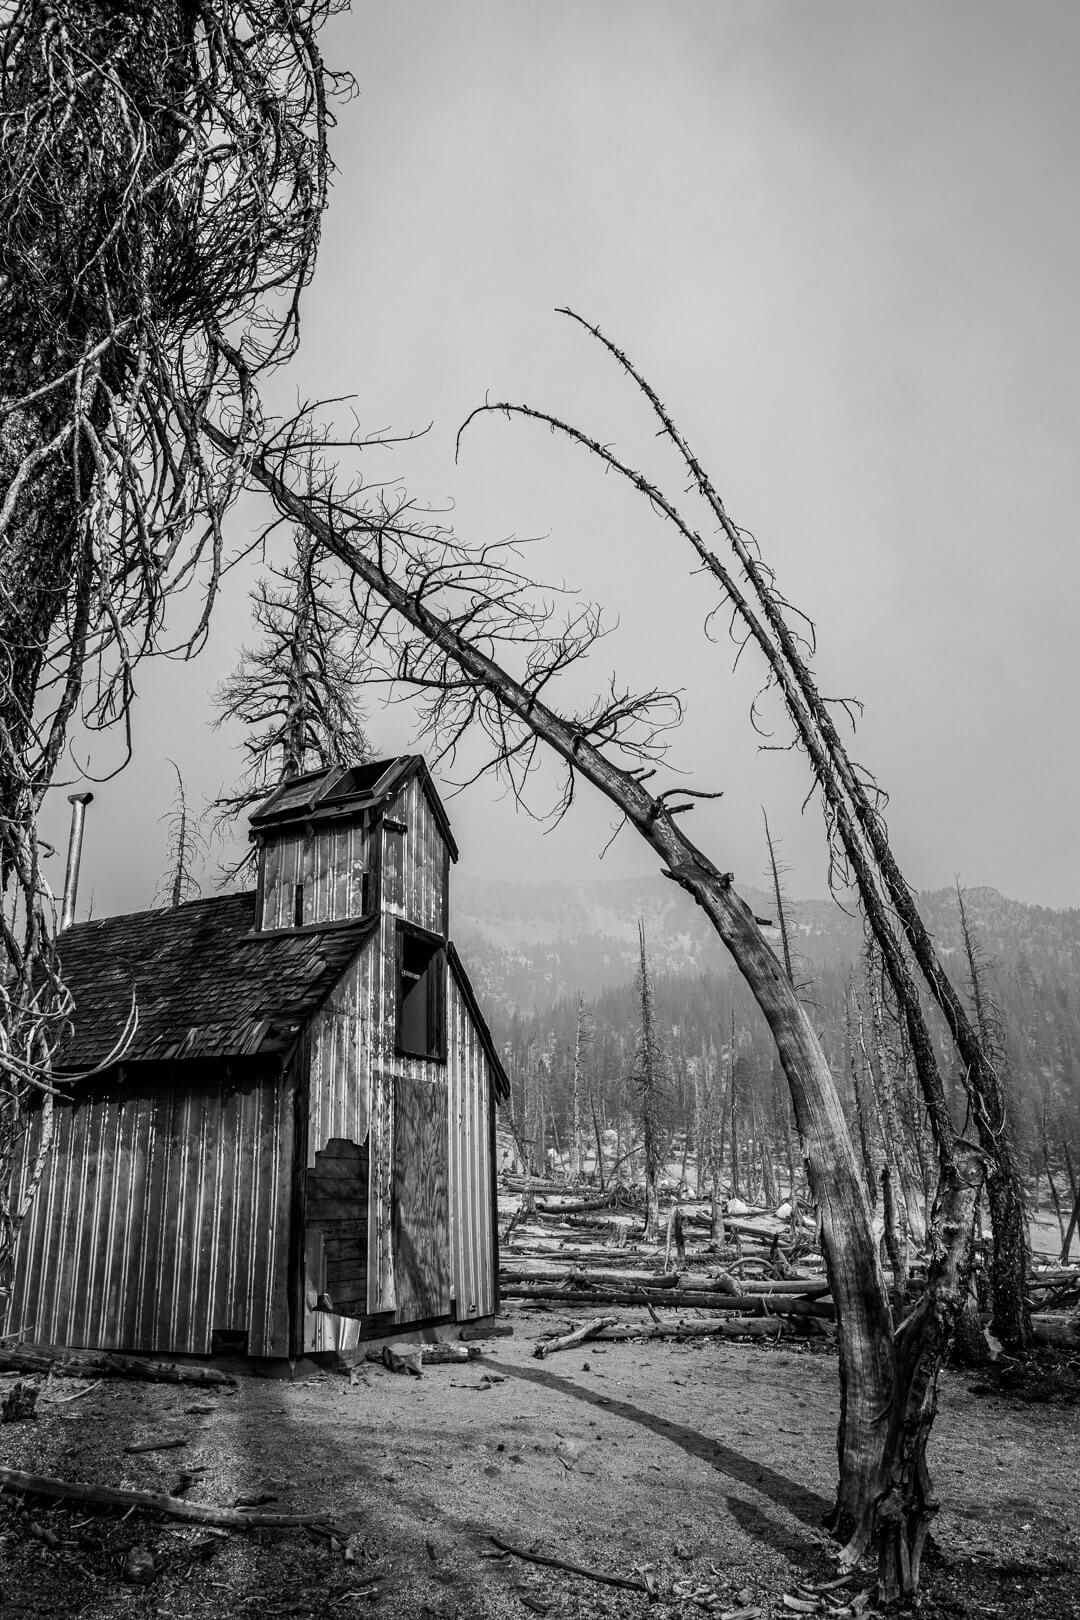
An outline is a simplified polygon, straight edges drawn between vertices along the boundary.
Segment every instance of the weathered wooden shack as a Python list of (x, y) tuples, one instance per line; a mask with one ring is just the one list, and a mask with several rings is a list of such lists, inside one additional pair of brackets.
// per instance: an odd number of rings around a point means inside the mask
[[(62, 970), (74, 997), (73, 1032), (57, 1070), (77, 1077), (56, 1105), (54, 1147), (18, 1243), (4, 1331), (41, 1344), (206, 1355), (221, 1347), (267, 1358), (351, 1347), (367, 1336), (419, 1324), (489, 1316), (498, 1308), (494, 1162), (495, 1103), (509, 1091), (506, 1076), (449, 933), (449, 876), (458, 848), (424, 760), (409, 756), (291, 779), (251, 817), (258, 873), (256, 891), (80, 924), (61, 937)], [(134, 1001), (138, 1022), (121, 1060), (88, 1077), (112, 1052)], [(22, 1175), (28, 1175), (37, 1155), (41, 1119), (26, 1140)]]

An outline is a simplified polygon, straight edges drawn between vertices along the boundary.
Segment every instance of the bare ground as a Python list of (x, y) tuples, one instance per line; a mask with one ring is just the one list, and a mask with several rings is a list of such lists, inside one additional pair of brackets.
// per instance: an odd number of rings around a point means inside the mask
[[(237, 1497), (273, 1497), (278, 1511), (326, 1511), (339, 1527), (336, 1540), (302, 1531), (210, 1535), (203, 1527), (9, 1501), (0, 1508), (0, 1614), (209, 1620), (218, 1616), (375, 1616), (382, 1620), (502, 1620), (540, 1612), (561, 1617), (687, 1616), (759, 1606), (763, 1615), (786, 1613), (782, 1595), (828, 1581), (835, 1572), (821, 1524), (834, 1485), (837, 1366), (832, 1353), (718, 1342), (588, 1345), (539, 1361), (531, 1354), (538, 1335), (581, 1320), (581, 1312), (510, 1309), (515, 1337), (491, 1341), (479, 1362), (426, 1368), (420, 1380), (368, 1366), (350, 1378), (305, 1366), (294, 1381), (244, 1376), (235, 1390), (216, 1392), (109, 1380), (70, 1401), (39, 1401), (39, 1419), (0, 1427), (0, 1464), (75, 1480), (169, 1492), (185, 1470), (196, 1474), (188, 1500), (229, 1504)], [(1072, 1369), (1055, 1367), (1047, 1380), (1010, 1388), (955, 1371), (945, 1375), (930, 1457), (942, 1503), (921, 1606), (930, 1616), (1080, 1616), (1080, 1533), (1076, 1519), (1080, 1418)], [(626, 1578), (644, 1567), (660, 1593), (656, 1600), (511, 1558), (492, 1558), (491, 1537)], [(157, 1574), (145, 1587), (124, 1581), (123, 1561), (132, 1546), (152, 1553)], [(183, 1449), (126, 1455), (125, 1444), (183, 1437)], [(87, 1384), (60, 1379), (44, 1397), (71, 1396)]]

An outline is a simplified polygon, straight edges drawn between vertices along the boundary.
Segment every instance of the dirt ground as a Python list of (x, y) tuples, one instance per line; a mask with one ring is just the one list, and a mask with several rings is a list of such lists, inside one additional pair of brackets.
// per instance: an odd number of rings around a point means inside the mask
[[(58, 1379), (44, 1393), (37, 1420), (0, 1427), (0, 1464), (74, 1480), (170, 1492), (189, 1471), (188, 1500), (230, 1505), (236, 1498), (273, 1497), (275, 1510), (326, 1512), (338, 1528), (336, 1540), (304, 1530), (221, 1533), (135, 1514), (125, 1518), (5, 1498), (0, 1510), (0, 1613), (4, 1618), (79, 1615), (89, 1620), (371, 1615), (380, 1620), (505, 1620), (534, 1613), (562, 1617), (688, 1616), (758, 1607), (766, 1617), (788, 1612), (782, 1598), (836, 1575), (821, 1523), (834, 1484), (837, 1365), (832, 1352), (710, 1341), (586, 1345), (539, 1361), (532, 1354), (538, 1335), (581, 1321), (585, 1313), (508, 1308), (515, 1335), (489, 1341), (480, 1360), (426, 1368), (420, 1380), (367, 1365), (355, 1377), (304, 1366), (294, 1381), (245, 1376), (233, 1390)], [(1080, 1385), (1069, 1371), (1046, 1388), (1002, 1389), (957, 1371), (946, 1374), (930, 1456), (942, 1505), (925, 1581), (924, 1612), (932, 1616), (1080, 1616), (1080, 1533), (1076, 1513), (1080, 1450)], [(660, 1595), (656, 1599), (494, 1553), (491, 1537), (624, 1578), (645, 1569)], [(146, 1586), (126, 1582), (122, 1568), (132, 1548), (150, 1552), (156, 1573)], [(125, 1444), (181, 1437), (183, 1448), (126, 1455)]]

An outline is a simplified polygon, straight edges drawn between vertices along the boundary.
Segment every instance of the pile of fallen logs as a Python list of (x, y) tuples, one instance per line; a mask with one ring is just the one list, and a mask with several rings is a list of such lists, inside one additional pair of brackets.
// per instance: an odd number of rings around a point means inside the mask
[[(818, 1255), (813, 1253), (813, 1227), (797, 1216), (793, 1240), (791, 1218), (741, 1205), (728, 1209), (722, 1242), (712, 1240), (710, 1213), (704, 1205), (674, 1202), (661, 1212), (658, 1241), (644, 1241), (644, 1210), (627, 1189), (618, 1186), (599, 1196), (559, 1192), (551, 1185), (514, 1176), (502, 1183), (500, 1294), (505, 1300), (552, 1304), (646, 1308), (652, 1325), (605, 1319), (597, 1337), (685, 1336), (715, 1333), (741, 1337), (775, 1336), (786, 1329), (801, 1335), (828, 1336), (835, 1313)], [(672, 1310), (684, 1313), (678, 1322), (667, 1316)]]
[[(589, 1337), (608, 1338), (717, 1335), (751, 1338), (789, 1333), (804, 1337), (831, 1337), (835, 1315), (810, 1213), (785, 1206), (778, 1212), (727, 1201), (721, 1242), (712, 1240), (710, 1210), (703, 1204), (673, 1201), (661, 1212), (657, 1241), (644, 1241), (644, 1207), (631, 1191), (620, 1185), (603, 1194), (583, 1193), (530, 1177), (505, 1177), (500, 1185), (501, 1298), (548, 1307), (554, 1304), (586, 1306), (600, 1312), (629, 1307), (646, 1308), (652, 1324), (603, 1318)], [(1080, 1267), (1055, 1267), (1030, 1273), (1035, 1341), (1065, 1348), (1080, 1348)], [(909, 1294), (917, 1294), (923, 1283), (916, 1271), (908, 1280)], [(685, 1313), (675, 1322), (669, 1313)]]

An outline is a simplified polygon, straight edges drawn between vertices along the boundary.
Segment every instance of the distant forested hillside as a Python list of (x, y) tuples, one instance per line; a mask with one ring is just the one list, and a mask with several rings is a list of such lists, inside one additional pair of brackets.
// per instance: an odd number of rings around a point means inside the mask
[[(736, 1134), (742, 1114), (747, 1139), (766, 1138), (781, 1161), (787, 1151), (788, 1103), (773, 1045), (755, 1003), (682, 891), (660, 879), (535, 888), (494, 883), (473, 891), (453, 925), (514, 1079), (516, 1111), (538, 1143), (564, 1145), (572, 1131), (573, 1057), (581, 996), (585, 1042), (577, 1089), (580, 1129), (631, 1117), (640, 995), (635, 981), (638, 917), (645, 921), (656, 1006), (666, 1053), (668, 1116), (672, 1133), (692, 1145), (705, 1091), (716, 1090), (708, 1107), (723, 1110), (729, 1156), (733, 1052)], [(1080, 911), (1027, 906), (982, 887), (964, 895), (986, 986), (997, 1009), (1017, 1142), (1031, 1175), (1051, 1172), (1053, 1195), (1070, 1202), (1069, 1176), (1080, 1160)], [(889, 1068), (897, 1084), (896, 1107), (907, 1110), (914, 1166), (925, 1146), (900, 1034), (877, 1003), (863, 957), (861, 924), (832, 902), (793, 903), (793, 935), (802, 992), (872, 1161), (881, 1160), (890, 1099), (880, 1091)], [(921, 909), (960, 988), (969, 982), (956, 893), (946, 889), (920, 896)], [(746, 894), (760, 918), (772, 917), (772, 904), (764, 891)], [(955, 1061), (942, 1030), (938, 1030), (944, 1067)]]

